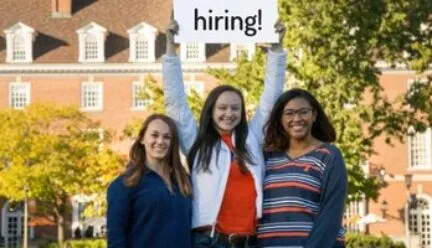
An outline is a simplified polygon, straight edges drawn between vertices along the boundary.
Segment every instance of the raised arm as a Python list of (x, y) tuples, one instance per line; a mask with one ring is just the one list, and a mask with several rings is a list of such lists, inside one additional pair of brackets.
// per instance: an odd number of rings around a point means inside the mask
[(174, 119), (178, 129), (181, 148), (184, 154), (188, 154), (197, 134), (197, 127), (191, 110), (187, 102), (187, 97), (185, 92), (182, 72), (180, 60), (176, 54), (174, 40), (174, 36), (178, 31), (178, 24), (173, 20), (168, 27), (166, 33), (166, 40), (167, 44), (166, 53), (163, 57), (163, 84), (165, 105), (168, 116)]
[(336, 242), (341, 230), (345, 201), (347, 193), (347, 174), (344, 161), (340, 151), (337, 149), (329, 165), (326, 165), (330, 168), (325, 171), (322, 189), (321, 192), (321, 197), (320, 210), (316, 218), (312, 229), (304, 246), (304, 248), (332, 248)]
[(281, 21), (278, 21), (275, 25), (275, 29), (279, 34), (279, 43), (272, 44), (268, 52), (265, 76), (264, 81), (264, 89), (262, 94), (254, 116), (249, 123), (249, 129), (257, 138), (261, 143), (263, 140), (263, 128), (269, 116), (275, 102), (282, 93), (285, 80), (286, 62), (287, 61), (286, 54), (283, 49), (282, 43), (285, 32), (285, 27)]
[(127, 188), (123, 184), (121, 178), (117, 178), (116, 180), (112, 182), (108, 189), (107, 194), (107, 236), (108, 248), (121, 248), (128, 247), (128, 229), (130, 226), (130, 216), (131, 212), (129, 194)]

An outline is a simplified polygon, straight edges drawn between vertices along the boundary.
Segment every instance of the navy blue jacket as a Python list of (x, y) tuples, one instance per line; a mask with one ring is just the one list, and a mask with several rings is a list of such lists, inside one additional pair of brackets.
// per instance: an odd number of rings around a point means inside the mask
[(147, 172), (141, 181), (137, 186), (130, 188), (126, 187), (123, 183), (123, 175), (112, 182), (108, 189), (107, 200), (108, 200), (107, 223), (108, 248), (170, 248), (174, 247), (183, 248), (191, 248), (191, 198), (182, 196), (177, 187), (173, 187), (174, 193), (171, 193), (160, 176), (154, 172)]

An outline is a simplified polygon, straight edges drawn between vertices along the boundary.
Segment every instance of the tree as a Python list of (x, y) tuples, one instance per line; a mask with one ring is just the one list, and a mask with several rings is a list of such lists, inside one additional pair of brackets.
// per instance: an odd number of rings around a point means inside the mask
[(28, 188), (28, 197), (37, 201), (37, 213), (46, 216), (53, 216), (57, 226), (58, 243), (62, 244), (64, 239), (65, 217), (70, 211), (70, 197), (77, 194), (84, 194), (89, 195), (104, 192), (107, 186), (122, 168), (122, 159), (108, 148), (106, 144), (110, 140), (109, 133), (105, 131), (103, 141), (100, 135), (99, 124), (92, 121), (77, 109), (70, 107), (55, 107), (49, 104), (28, 105), (24, 110), (17, 110), (9, 109), (0, 111), (0, 171), (0, 194), (12, 201), (22, 201), (25, 196), (25, 188)]
[[(280, 16), (287, 28), (284, 46), (289, 50), (288, 74), (299, 82), (299, 87), (305, 88), (317, 97), (332, 120), (338, 135), (337, 144), (342, 150), (348, 169), (350, 199), (355, 199), (363, 194), (370, 198), (376, 199), (379, 189), (384, 184), (376, 177), (366, 177), (359, 165), (370, 155), (374, 153), (373, 141), (378, 137), (384, 136), (387, 143), (391, 144), (395, 139), (403, 142), (411, 127), (420, 132), (432, 124), (432, 89), (429, 78), (427, 83), (415, 82), (408, 93), (393, 99), (388, 98), (379, 81), (380, 72), (376, 65), (377, 61), (384, 61), (393, 67), (402, 65), (421, 74), (432, 63), (432, 2), (425, 0), (414, 0), (410, 1), (398, 0), (326, 1), (281, 0), (279, 6)], [(247, 98), (248, 113), (251, 113), (263, 88), (263, 74), (264, 58), (260, 50), (251, 61), (240, 59), (236, 70), (232, 72), (221, 69), (213, 69), (208, 72), (223, 82), (243, 89)]]
[[(156, 79), (149, 74), (144, 80), (145, 87), (138, 94), (139, 98), (148, 101), (147, 110), (152, 113), (165, 113), (164, 96), (163, 90), (160, 84)], [(204, 102), (205, 98), (198, 93), (194, 90), (192, 90), (187, 99), (196, 120), (199, 118), (199, 114)], [(131, 138), (136, 137), (143, 122), (143, 119), (139, 118), (135, 118), (127, 124), (123, 132), (124, 136)]]

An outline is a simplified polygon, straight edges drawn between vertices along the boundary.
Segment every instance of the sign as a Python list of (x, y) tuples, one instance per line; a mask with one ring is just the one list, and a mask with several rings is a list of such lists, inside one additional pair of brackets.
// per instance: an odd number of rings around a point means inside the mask
[(275, 31), (274, 26), (278, 18), (277, 7), (277, 0), (178, 0), (173, 0), (174, 10), (174, 19), (179, 23), (179, 33), (175, 38), (176, 42), (230, 43), (269, 42), (278, 42), (278, 35)]

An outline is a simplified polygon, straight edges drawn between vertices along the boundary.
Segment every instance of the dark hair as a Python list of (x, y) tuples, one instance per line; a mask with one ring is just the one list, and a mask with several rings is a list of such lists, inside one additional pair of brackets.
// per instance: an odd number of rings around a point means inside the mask
[(323, 142), (334, 142), (336, 139), (336, 133), (334, 128), (330, 122), (322, 107), (315, 97), (306, 90), (295, 88), (284, 92), (278, 99), (273, 108), (269, 118), (264, 128), (265, 140), (264, 150), (269, 151), (282, 151), (289, 148), (289, 138), (288, 134), (284, 129), (281, 123), (281, 120), (284, 108), (287, 103), (293, 99), (297, 98), (301, 98), (307, 101), (311, 106), (316, 115), (316, 119), (312, 126), (311, 132), (313, 137)]
[(242, 172), (246, 171), (245, 161), (251, 162), (250, 156), (246, 146), (246, 140), (248, 133), (247, 119), (244, 99), (241, 91), (229, 85), (222, 85), (213, 89), (209, 94), (204, 104), (201, 114), (199, 125), (198, 136), (192, 146), (187, 158), (190, 168), (192, 168), (196, 157), (198, 162), (198, 168), (204, 171), (209, 171), (209, 165), (212, 155), (212, 149), (220, 138), (220, 135), (214, 125), (212, 114), (217, 100), (221, 94), (228, 91), (238, 94), (241, 100), (241, 118), (240, 122), (233, 131), (235, 134), (235, 148), (233, 152), (236, 156)]
[(192, 191), (188, 174), (185, 167), (181, 164), (179, 149), (179, 138), (175, 123), (171, 118), (161, 114), (151, 114), (144, 122), (135, 141), (132, 146), (129, 153), (130, 161), (127, 170), (124, 174), (124, 184), (128, 187), (132, 187), (138, 184), (141, 180), (145, 172), (149, 170), (145, 163), (146, 159), (146, 152), (144, 147), (141, 143), (150, 123), (155, 120), (160, 119), (168, 125), (170, 132), (171, 140), (171, 144), (161, 170), (161, 176), (165, 182), (169, 190), (172, 192), (172, 180), (178, 185), (180, 191), (184, 196), (191, 195)]

